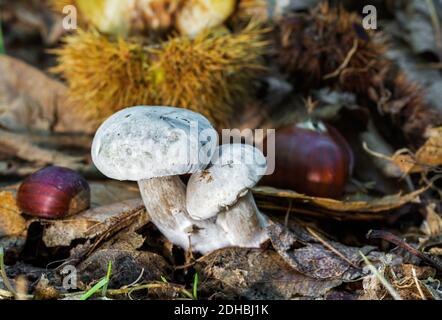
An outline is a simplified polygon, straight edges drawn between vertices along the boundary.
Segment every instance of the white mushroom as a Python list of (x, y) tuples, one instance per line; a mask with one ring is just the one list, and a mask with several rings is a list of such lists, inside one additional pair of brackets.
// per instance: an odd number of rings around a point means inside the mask
[(267, 168), (266, 160), (261, 151), (249, 145), (239, 144), (227, 144), (219, 147), (208, 168), (192, 175), (187, 186), (187, 210), (192, 218), (202, 220), (216, 217), (217, 223), (225, 230), (232, 245), (244, 247), (257, 247), (268, 238), (264, 229), (266, 223), (266, 217), (259, 212), (249, 189), (255, 185), (265, 173)]
[(193, 250), (204, 253), (227, 246), (229, 242), (223, 229), (215, 223), (215, 219), (200, 221), (192, 219), (186, 211), (186, 190), (178, 175), (197, 172), (206, 166), (212, 157), (217, 143), (217, 137), (216, 132), (205, 117), (188, 110), (170, 107), (151, 107), (139, 106), (124, 109), (114, 114), (103, 123), (97, 131), (92, 144), (92, 159), (97, 168), (106, 176), (113, 179), (137, 181), (144, 203), (152, 221), (163, 234), (173, 243), (187, 249), (191, 246)]

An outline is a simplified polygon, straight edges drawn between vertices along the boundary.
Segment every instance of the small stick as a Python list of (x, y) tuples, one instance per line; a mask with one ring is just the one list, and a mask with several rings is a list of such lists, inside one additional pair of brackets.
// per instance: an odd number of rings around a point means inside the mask
[(289, 206), (286, 213), (284, 223), (285, 228), (287, 228), (289, 220), (290, 213), (292, 209), (292, 201), (293, 200), (289, 199)]
[(367, 235), (367, 239), (381, 239), (390, 242), (403, 249), (415, 256), (419, 258), (426, 263), (431, 266), (435, 268), (439, 271), (442, 271), (442, 262), (436, 259), (421, 252), (390, 232), (379, 230), (370, 230)]
[(351, 266), (357, 269), (361, 269), (357, 266), (350, 260), (335, 248), (330, 244), (320, 237), (314, 230), (307, 226), (306, 228), (309, 233), (314, 237), (322, 244), (327, 248), (334, 253), (339, 257), (346, 262)]
[(417, 277), (415, 268), (413, 266), (412, 270), (413, 278), (417, 288), (422, 300), (427, 300), (423, 292), (418, 279)]

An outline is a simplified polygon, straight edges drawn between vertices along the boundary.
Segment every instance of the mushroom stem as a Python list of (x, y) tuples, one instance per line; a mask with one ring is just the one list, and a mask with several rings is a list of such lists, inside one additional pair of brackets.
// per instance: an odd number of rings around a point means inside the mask
[(186, 207), (186, 190), (184, 185), (178, 176), (169, 176), (138, 181), (140, 192), (147, 211), (152, 221), (161, 232), (173, 243), (187, 250), (190, 248), (195, 251), (204, 253), (224, 247), (229, 245), (228, 239), (222, 227), (216, 224), (214, 219), (199, 221), (192, 219), (187, 212)]
[(258, 248), (264, 241), (268, 239), (267, 233), (264, 229), (267, 223), (267, 218), (259, 212), (253, 197), (253, 196), (249, 190), (246, 195), (237, 200), (235, 205), (218, 214), (217, 219), (217, 224), (219, 225), (225, 230), (230, 241), (234, 246)]

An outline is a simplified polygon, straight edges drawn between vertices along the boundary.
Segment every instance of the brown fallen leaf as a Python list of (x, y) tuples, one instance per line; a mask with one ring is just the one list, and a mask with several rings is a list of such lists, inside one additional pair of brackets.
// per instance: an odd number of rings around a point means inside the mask
[(87, 155), (79, 156), (73, 156), (54, 150), (43, 148), (33, 143), (30, 139), (28, 134), (14, 133), (0, 129), (0, 154), (14, 158), (18, 158), (25, 161), (37, 163), (39, 166), (43, 166), (52, 164), (71, 168), (75, 171), (84, 167), (87, 161)]
[(145, 223), (150, 222), (144, 209), (144, 205), (141, 199), (133, 199), (117, 203), (88, 210), (70, 219), (65, 220), (47, 221), (43, 232), (43, 240), (47, 247), (69, 246), (74, 239), (91, 239), (97, 236), (107, 233), (110, 229), (117, 228), (120, 230), (126, 227), (137, 219), (141, 219)]
[(0, 191), (0, 246), (10, 255), (17, 256), (22, 250), (25, 244), (27, 235), (28, 223), (21, 213), (16, 203), (15, 197), (13, 192), (4, 191)]
[(433, 204), (429, 204), (426, 208), (426, 214), (427, 212), (426, 218), (421, 228), (425, 233), (426, 234), (431, 237), (435, 237), (442, 236), (442, 217), (435, 211), (436, 209), (436, 205), (434, 202)]
[[(91, 239), (95, 237), (104, 235), (108, 232), (115, 232), (116, 229), (120, 230), (135, 221), (144, 224), (148, 222), (149, 218), (144, 209), (144, 205), (140, 197), (138, 187), (133, 183), (114, 181), (103, 181), (101, 182), (90, 182), (91, 194), (91, 208), (77, 215), (65, 219), (53, 220), (38, 219), (30, 217), (26, 217), (26, 223), (25, 230), (32, 222), (38, 222), (43, 225), (43, 240), (48, 247), (69, 246), (74, 239)], [(16, 184), (0, 189), (3, 192), (10, 194), (15, 204), (15, 195), (20, 184)]]
[(237, 248), (226, 248), (211, 253), (200, 260), (197, 267), (202, 269), (203, 284), (201, 290), (211, 293), (219, 292), (221, 287), (223, 293), (229, 296), (239, 296), (248, 299), (282, 299), (305, 298), (316, 298), (325, 296), (328, 292), (342, 283), (340, 280), (320, 280), (309, 277), (290, 268), (276, 252), (270, 250), (266, 250)]
[(416, 161), (418, 165), (422, 165), (432, 167), (442, 166), (442, 127), (437, 128), (429, 129), (425, 135), (429, 138), (426, 142), (416, 153)]
[(163, 257), (154, 253), (131, 250), (106, 249), (95, 252), (78, 266), (79, 287), (85, 287), (101, 279), (106, 275), (108, 263), (112, 262), (112, 274), (109, 285), (109, 288), (117, 289), (135, 283), (133, 282), (160, 281), (162, 276), (168, 276), (172, 270)]
[(26, 234), (26, 230), (27, 226), (25, 218), (22, 216), (20, 211), (16, 204), (15, 198), (13, 193), (4, 191), (0, 193), (0, 238), (10, 236), (23, 236)]
[(438, 167), (442, 166), (442, 127), (427, 129), (426, 135), (427, 139), (425, 143), (414, 153), (407, 149), (402, 149), (397, 151), (390, 157), (376, 152), (376, 157), (389, 161), (400, 168), (403, 174), (403, 175), (415, 173), (425, 173), (431, 171), (437, 171)]
[(91, 164), (89, 150), (95, 124), (71, 102), (67, 101), (67, 89), (65, 85), (31, 66), (17, 59), (3, 55), (0, 60), (0, 173), (6, 175), (25, 175), (46, 165), (53, 164), (68, 167), (86, 174), (96, 176), (98, 171)]
[(283, 198), (290, 199), (302, 203), (307, 203), (318, 207), (340, 212), (354, 212), (377, 213), (399, 208), (406, 204), (417, 200), (418, 196), (430, 188), (428, 187), (422, 188), (413, 192), (403, 195), (399, 194), (386, 196), (381, 198), (377, 198), (367, 201), (336, 200), (332, 199), (315, 197), (305, 195), (294, 192), (296, 191), (278, 189), (271, 187), (255, 187), (253, 190), (254, 194), (268, 197)]
[(0, 125), (5, 128), (11, 131), (33, 131), (77, 133), (93, 133), (94, 129), (94, 124), (75, 105), (68, 101), (67, 96), (67, 89), (65, 85), (58, 81), (50, 78), (45, 74), (29, 65), (19, 60), (8, 56), (2, 55), (0, 58)]
[[(303, 274), (318, 280), (339, 280), (343, 282), (355, 280), (363, 275), (361, 268), (355, 268), (362, 260), (359, 252), (366, 254), (373, 251), (373, 247), (366, 246), (362, 248), (349, 247), (333, 241), (328, 242), (340, 256), (322, 244), (318, 243), (300, 241), (296, 234), (285, 228), (282, 225), (273, 223), (267, 229), (272, 245), (285, 262), (295, 270)], [(344, 260), (341, 256), (345, 256)]]

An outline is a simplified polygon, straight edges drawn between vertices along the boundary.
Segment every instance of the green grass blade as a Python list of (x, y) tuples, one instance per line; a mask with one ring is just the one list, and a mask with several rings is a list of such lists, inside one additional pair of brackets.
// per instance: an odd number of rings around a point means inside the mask
[(6, 51), (4, 45), (3, 35), (1, 23), (1, 19), (0, 21), (0, 55), (6, 54)]
[(105, 278), (103, 278), (89, 290), (84, 294), (80, 297), (80, 300), (86, 300), (88, 299), (97, 292), (105, 286), (108, 282), (109, 281)]
[(108, 263), (108, 267), (106, 277), (105, 276), (106, 282), (102, 289), (102, 296), (105, 297), (106, 297), (106, 295), (110, 278), (112, 267), (112, 263), (110, 260)]
[(199, 281), (198, 277), (198, 273), (195, 273), (194, 277), (193, 290), (193, 299), (196, 300), (198, 299), (197, 291), (198, 287), (198, 281)]

